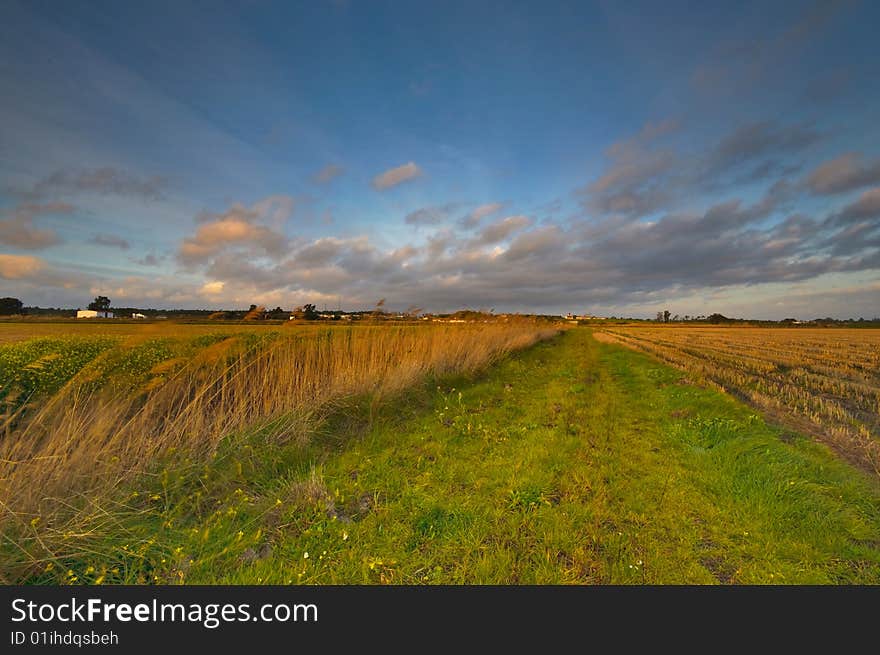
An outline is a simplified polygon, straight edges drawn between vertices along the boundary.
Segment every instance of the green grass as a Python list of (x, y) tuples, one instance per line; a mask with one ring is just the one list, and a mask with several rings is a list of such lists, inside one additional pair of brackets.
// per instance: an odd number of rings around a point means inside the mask
[(271, 427), (230, 438), (210, 465), (195, 465), (174, 457), (119, 495), (117, 504), (94, 509), (97, 528), (68, 555), (42, 561), (29, 577), (32, 582), (326, 583), (486, 583), (490, 584), (603, 583), (880, 583), (880, 487), (875, 480), (836, 459), (826, 447), (766, 423), (749, 408), (716, 391), (695, 386), (675, 370), (639, 353), (594, 341), (587, 329), (578, 329), (509, 357), (479, 377), (436, 380), (383, 404), (362, 398), (330, 417), (308, 447), (271, 445)]

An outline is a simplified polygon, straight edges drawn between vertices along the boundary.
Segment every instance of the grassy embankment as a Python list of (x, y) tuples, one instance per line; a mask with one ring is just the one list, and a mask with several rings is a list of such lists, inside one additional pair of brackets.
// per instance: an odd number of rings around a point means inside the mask
[(880, 583), (880, 492), (876, 480), (838, 460), (826, 447), (767, 424), (748, 408), (721, 393), (692, 384), (681, 373), (642, 354), (593, 340), (586, 330), (579, 329), (509, 357), (484, 374), (418, 385), (371, 412), (366, 401), (328, 418), (319, 436), (307, 445), (279, 444), (257, 432), (225, 443), (210, 462), (198, 467), (159, 467), (100, 508), (109, 518), (93, 537), (77, 535), (79, 550), (40, 562), (30, 573), (32, 582), (367, 583)]

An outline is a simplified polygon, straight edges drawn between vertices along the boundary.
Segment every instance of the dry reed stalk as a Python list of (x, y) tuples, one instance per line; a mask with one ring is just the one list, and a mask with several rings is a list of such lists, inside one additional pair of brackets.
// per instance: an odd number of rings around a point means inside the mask
[(556, 329), (525, 325), (487, 325), (473, 326), (366, 327), (288, 334), (255, 348), (244, 348), (235, 336), (205, 348), (158, 384), (154, 380), (136, 393), (111, 393), (94, 385), (94, 368), (87, 368), (50, 399), (19, 429), (0, 441), (0, 499), (5, 517), (49, 516), (58, 506), (58, 499), (77, 492), (94, 498), (170, 452), (182, 451), (197, 459), (212, 456), (225, 436), (272, 423), (274, 439), (306, 439), (319, 417), (334, 401), (369, 393), (377, 398), (400, 391), (425, 376), (470, 371), (483, 367), (499, 356), (556, 333)]

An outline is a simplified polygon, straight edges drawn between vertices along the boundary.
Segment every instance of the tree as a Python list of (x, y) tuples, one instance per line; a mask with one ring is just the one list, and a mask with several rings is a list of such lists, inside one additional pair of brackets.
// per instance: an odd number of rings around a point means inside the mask
[(292, 311), (293, 318), (300, 320), (318, 320), (319, 315), (314, 304), (305, 304), (305, 305), (297, 307)]
[(656, 315), (656, 318), (657, 322), (663, 322), (663, 319), (664, 315), (662, 311), (658, 311)]
[(663, 313), (663, 321), (668, 323), (670, 319), (670, 314), (671, 314), (669, 310), (664, 310)]
[(22, 313), (23, 304), (22, 301), (16, 298), (9, 297), (0, 298), (0, 315), (13, 315)]
[(88, 306), (88, 310), (106, 311), (110, 308), (111, 302), (109, 298), (105, 296), (97, 296)]
[(271, 310), (266, 312), (266, 317), (272, 319), (285, 319), (288, 313), (279, 306), (277, 307)]

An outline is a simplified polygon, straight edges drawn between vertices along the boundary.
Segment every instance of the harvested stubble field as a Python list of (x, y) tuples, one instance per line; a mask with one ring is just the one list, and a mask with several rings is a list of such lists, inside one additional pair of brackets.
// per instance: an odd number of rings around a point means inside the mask
[(631, 347), (651, 354), (752, 404), (771, 416), (801, 431), (811, 433), (827, 443), (849, 460), (880, 475), (880, 330), (862, 329), (838, 329), (658, 326), (654, 327), (626, 327), (605, 329), (595, 334), (598, 339)]

